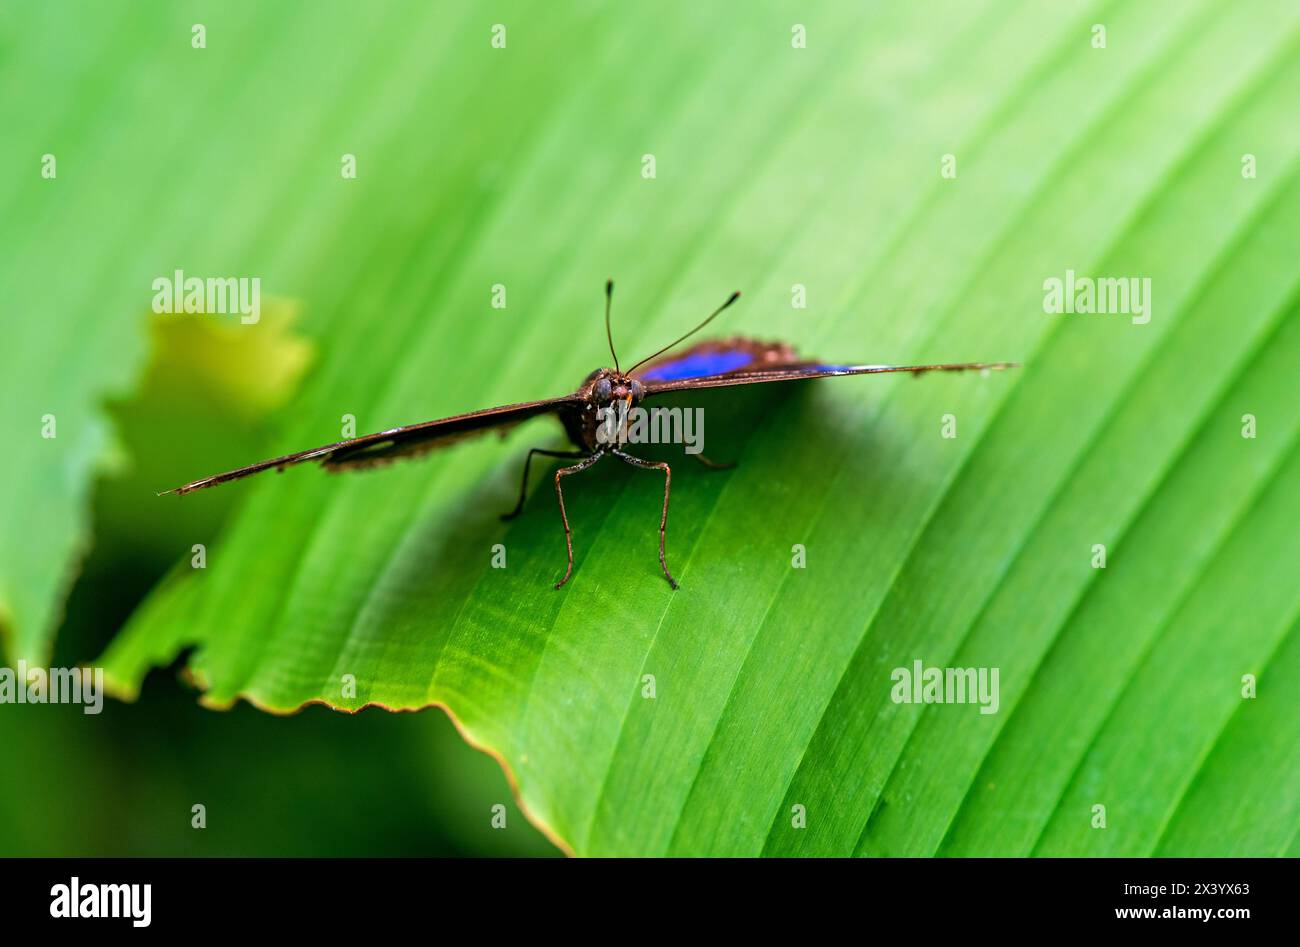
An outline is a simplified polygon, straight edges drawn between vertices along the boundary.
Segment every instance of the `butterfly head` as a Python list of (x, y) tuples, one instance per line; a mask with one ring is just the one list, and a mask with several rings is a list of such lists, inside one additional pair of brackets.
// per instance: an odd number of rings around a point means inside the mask
[(612, 406), (616, 408), (621, 405), (626, 409), (639, 405), (644, 396), (644, 389), (640, 381), (614, 369), (604, 368), (592, 373), (585, 386), (585, 397), (591, 407), (598, 409)]
[(586, 402), (586, 410), (593, 435), (596, 429), (603, 426), (608, 433), (622, 431), (628, 422), (630, 409), (639, 404), (645, 393), (640, 381), (617, 370), (607, 368), (598, 370), (590, 375), (583, 389)]

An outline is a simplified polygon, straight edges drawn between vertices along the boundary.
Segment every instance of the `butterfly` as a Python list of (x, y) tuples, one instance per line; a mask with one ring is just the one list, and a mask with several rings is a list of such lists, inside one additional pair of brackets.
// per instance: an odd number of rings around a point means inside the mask
[[(183, 494), (308, 461), (317, 461), (330, 470), (362, 469), (421, 454), (494, 430), (503, 432), (522, 422), (544, 414), (558, 417), (576, 450), (530, 449), (525, 459), (518, 502), (502, 519), (509, 520), (521, 513), (527, 493), (529, 467), (534, 456), (578, 461), (555, 470), (554, 481), (568, 555), (566, 571), (555, 587), (563, 588), (573, 572), (572, 534), (564, 503), (562, 479), (587, 470), (607, 455), (638, 468), (663, 472), (665, 479), (659, 535), (659, 563), (672, 590), (679, 587), (666, 562), (665, 543), (672, 473), (669, 464), (643, 459), (621, 449), (630, 412), (644, 401), (672, 392), (840, 376), (907, 372), (916, 375), (934, 371), (999, 370), (1016, 367), (1015, 363), (953, 363), (905, 366), (832, 364), (800, 358), (788, 344), (735, 337), (699, 343), (675, 356), (662, 357), (709, 324), (741, 297), (737, 291), (692, 330), (623, 371), (613, 345), (610, 317), (613, 281), (605, 283), (605, 324), (613, 368), (600, 368), (590, 373), (575, 392), (555, 398), (507, 405), (395, 428), (263, 461), (185, 484), (158, 495)], [(713, 463), (701, 454), (693, 454), (707, 466), (722, 470), (734, 465)]]

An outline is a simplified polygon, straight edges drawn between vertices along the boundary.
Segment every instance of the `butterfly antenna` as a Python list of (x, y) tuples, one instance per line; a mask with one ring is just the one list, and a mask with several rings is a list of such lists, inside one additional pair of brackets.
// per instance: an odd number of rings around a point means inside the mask
[(629, 374), (641, 365), (665, 353), (698, 332), (729, 307), (740, 297), (741, 293), (737, 291), (732, 293), (724, 303), (715, 310), (702, 322), (694, 328), (673, 342), (649, 356), (639, 361), (629, 370)]
[(614, 363), (615, 371), (621, 374), (616, 353), (612, 339), (611, 322), (611, 311), (613, 284), (612, 279), (607, 279), (606, 286), (606, 295), (605, 320), (609, 347)]

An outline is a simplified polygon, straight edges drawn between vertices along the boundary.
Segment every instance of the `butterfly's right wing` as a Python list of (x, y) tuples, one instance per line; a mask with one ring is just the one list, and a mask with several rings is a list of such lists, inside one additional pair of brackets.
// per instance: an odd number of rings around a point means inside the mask
[(950, 363), (900, 366), (894, 365), (834, 364), (800, 358), (791, 347), (783, 343), (771, 343), (740, 337), (703, 342), (684, 352), (649, 364), (639, 374), (646, 397), (680, 391), (839, 376), (892, 373), (924, 374), (929, 372), (992, 371), (1018, 367), (1013, 363)]
[(767, 342), (740, 336), (704, 341), (676, 354), (668, 355), (650, 362), (636, 374), (643, 384), (652, 387), (675, 382), (687, 382), (692, 379), (725, 375), (804, 364), (790, 345), (778, 342)]
[(328, 469), (344, 470), (359, 469), (384, 464), (400, 458), (416, 456), (495, 429), (504, 431), (527, 419), (547, 413), (563, 414), (580, 408), (581, 398), (575, 394), (553, 399), (502, 406), (392, 429), (271, 459), (191, 482), (164, 493), (183, 494), (250, 476), (268, 469), (279, 469), (309, 461), (319, 461)]

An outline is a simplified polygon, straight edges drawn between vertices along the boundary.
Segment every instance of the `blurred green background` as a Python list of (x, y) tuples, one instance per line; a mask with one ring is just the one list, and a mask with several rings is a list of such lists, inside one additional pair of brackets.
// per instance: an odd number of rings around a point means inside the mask
[[(361, 697), (399, 708), (450, 702), (470, 734), (509, 762), (531, 813), (582, 854), (1295, 854), (1300, 823), (1298, 539), (1300, 311), (1300, 7), (1285, 0), (838, 2), (791, 4), (273, 0), (107, 3), (0, 4), (1, 407), (8, 453), (0, 478), (0, 629), (6, 656), (59, 666), (104, 659), (122, 695), (93, 719), (74, 707), (0, 707), (0, 854), (558, 854), (519, 812), (500, 766), (464, 743), (443, 713), (263, 713), (336, 698), (340, 666), (362, 671)], [(641, 356), (676, 335), (737, 287), (746, 292), (725, 330), (782, 338), (831, 361), (1024, 360), (1024, 370), (992, 378), (860, 379), (711, 403), (720, 458), (743, 460), (734, 474), (675, 473), (671, 549), (689, 591), (670, 600), (653, 557), (654, 484), (604, 472), (579, 489), (579, 575), (562, 597), (549, 589), (563, 549), (545, 488), (507, 533), (492, 516), (512, 502), (521, 452), (549, 436), (522, 432), (365, 477), (329, 478), (311, 469), (161, 502), (154, 491), (265, 456), (336, 440), (345, 414), (360, 432), (566, 391), (605, 359), (600, 286), (614, 275), (619, 347)], [(889, 703), (888, 668), (914, 660), (1003, 668), (1003, 713), (990, 717)], [(152, 280), (174, 272), (260, 277), (263, 320), (149, 314)], [(1043, 313), (1042, 280), (1066, 272), (1153, 278), (1153, 321)], [(483, 550), (505, 539), (513, 565), (495, 577)], [(636, 697), (647, 667), (664, 681), (655, 702)], [(791, 574), (791, 543), (807, 543), (809, 569)], [(212, 558), (201, 578), (187, 567), (193, 542)], [(1088, 824), (1097, 798), (1113, 813), (1105, 833)], [(807, 831), (789, 831), (792, 804), (813, 813)], [(1258, 701), (1240, 697), (1243, 673), (1261, 679)], [(947, 413), (961, 416), (956, 440), (937, 436)], [(1091, 568), (1094, 542), (1111, 549), (1105, 572)], [(206, 805), (208, 828), (190, 829), (192, 805)], [(1259, 418), (1259, 438), (1241, 437), (1244, 414)]]
[[(0, 745), (11, 755), (0, 780), (0, 855), (150, 856), (553, 855), (557, 851), (522, 816), (498, 764), (465, 744), (443, 712), (393, 715), (375, 711), (350, 716), (314, 705), (293, 716), (271, 716), (242, 703), (221, 713), (201, 707), (180, 664), (153, 673), (135, 704), (106, 698), (100, 715), (85, 715), (79, 706), (4, 706), (0, 716)], [(152, 356), (131, 398), (106, 405), (120, 438), (116, 471), (96, 482), (93, 499), (94, 544), (69, 595), (49, 666), (72, 667), (101, 652), (153, 584), (171, 567), (181, 539), (219, 530), (230, 502), (186, 506), (157, 515), (152, 487), (175, 478), (174, 444), (188, 443), (190, 456), (239, 449), (255, 453), (268, 449), (260, 413), (291, 390), (310, 356), (305, 344), (286, 335), (292, 309), (272, 304), (266, 314), (268, 334), (245, 336), (183, 320), (156, 322), (151, 335)], [(204, 806), (205, 828), (193, 828), (194, 805)], [(505, 807), (504, 825), (492, 826), (496, 807)], [(228, 368), (248, 369), (259, 384)]]

